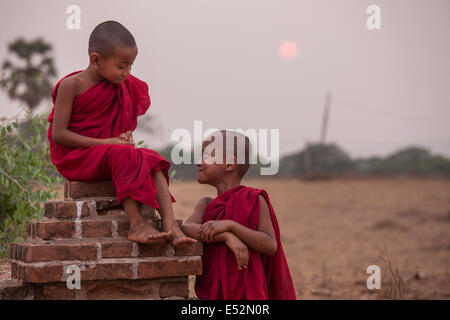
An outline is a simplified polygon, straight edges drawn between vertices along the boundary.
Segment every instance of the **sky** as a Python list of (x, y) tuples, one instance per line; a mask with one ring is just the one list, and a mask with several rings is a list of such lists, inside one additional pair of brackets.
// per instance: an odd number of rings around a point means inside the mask
[[(302, 1), (233, 0), (111, 1), (16, 0), (0, 2), (0, 63), (8, 57), (7, 44), (21, 36), (29, 40), (40, 36), (53, 44), (53, 55), (58, 74), (54, 82), (71, 72), (88, 67), (87, 45), (90, 33), (96, 25), (106, 20), (116, 20), (130, 30), (136, 39), (139, 51), (131, 73), (148, 83), (152, 103), (148, 111), (154, 118), (152, 125), (157, 133), (150, 136), (137, 132), (134, 140), (143, 139), (150, 148), (158, 148), (169, 143), (173, 130), (184, 128), (193, 133), (195, 120), (203, 121), (203, 128), (279, 129), (279, 150), (282, 156), (300, 150), (308, 142), (318, 142), (326, 92), (330, 91), (332, 95), (326, 141), (336, 143), (353, 157), (383, 156), (410, 145), (426, 147), (432, 152), (450, 157), (450, 0), (316, 0)], [(0, 116), (13, 116), (20, 112), (19, 102), (9, 100), (5, 92), (0, 90)], [(81, 11), (81, 29), (67, 29), (66, 22), (68, 18), (67, 6), (77, 4)], [(366, 23), (370, 15), (366, 11), (371, 4), (380, 7), (381, 30), (369, 30)], [(49, 113), (52, 106), (50, 101), (44, 101), (37, 112)]]

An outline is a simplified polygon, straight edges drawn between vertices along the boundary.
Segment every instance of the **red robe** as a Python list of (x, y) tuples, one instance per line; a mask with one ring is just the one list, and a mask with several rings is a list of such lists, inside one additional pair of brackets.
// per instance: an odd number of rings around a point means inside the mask
[[(156, 189), (153, 174), (159, 170), (163, 172), (168, 183), (169, 182), (168, 171), (171, 164), (154, 150), (139, 148), (129, 145), (98, 145), (90, 147), (71, 148), (54, 142), (52, 138), (52, 130), (54, 111), (54, 106), (48, 118), (49, 123), (48, 136), (50, 146), (51, 160), (61, 175), (70, 181), (84, 181), (89, 182), (107, 180), (112, 180), (119, 204), (129, 196), (133, 199), (152, 207), (160, 209), (156, 197)], [(74, 99), (71, 116), (68, 129), (76, 133), (93, 138), (107, 138), (116, 137), (129, 130), (134, 131), (137, 125), (137, 117), (144, 114), (151, 104), (147, 84), (130, 74), (123, 82), (117, 85), (105, 80), (93, 85)], [(55, 104), (57, 91), (60, 83), (64, 78), (71, 76), (82, 71), (77, 71), (67, 75), (59, 81), (54, 88), (52, 94), (53, 103)], [(171, 195), (172, 203), (176, 200)]]
[(205, 243), (202, 260), (203, 264), (203, 275), (196, 277), (195, 290), (197, 295), (200, 299), (225, 300), (295, 300), (296, 296), (294, 287), (281, 242), (279, 226), (273, 209), (266, 191), (240, 185), (228, 190), (211, 201), (207, 207), (203, 219), (203, 223), (212, 220), (232, 220), (254, 230), (258, 229), (260, 209), (259, 194), (264, 197), (268, 205), (277, 243), (277, 252), (271, 257), (248, 248), (249, 262), (247, 268), (239, 270), (234, 253), (230, 250), (224, 242)]

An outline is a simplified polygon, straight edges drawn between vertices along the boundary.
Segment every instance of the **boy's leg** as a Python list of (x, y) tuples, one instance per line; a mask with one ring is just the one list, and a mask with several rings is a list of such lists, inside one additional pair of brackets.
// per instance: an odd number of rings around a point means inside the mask
[(163, 229), (166, 232), (172, 232), (172, 244), (176, 247), (184, 247), (192, 244), (198, 241), (189, 237), (188, 237), (182, 232), (177, 223), (173, 211), (172, 203), (167, 182), (165, 177), (161, 170), (160, 170), (155, 173), (154, 178), (156, 186), (157, 192), (157, 200), (159, 204), (160, 208), (159, 212), (161, 216)]
[(171, 237), (172, 233), (160, 232), (153, 228), (145, 219), (140, 211), (139, 206), (137, 201), (129, 197), (123, 200), (123, 206), (127, 214), (129, 220), (130, 226), (128, 234), (128, 240), (145, 244), (149, 244), (164, 243), (167, 239)]

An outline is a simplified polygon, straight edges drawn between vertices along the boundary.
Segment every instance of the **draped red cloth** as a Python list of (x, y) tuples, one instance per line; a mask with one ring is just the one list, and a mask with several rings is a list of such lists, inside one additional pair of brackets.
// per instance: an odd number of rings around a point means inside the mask
[[(119, 204), (128, 196), (149, 206), (159, 209), (159, 205), (156, 199), (156, 187), (153, 177), (154, 173), (161, 169), (168, 183), (169, 183), (168, 171), (171, 164), (154, 150), (139, 148), (129, 145), (97, 145), (90, 147), (73, 148), (55, 143), (52, 138), (52, 132), (54, 112), (54, 106), (48, 118), (49, 123), (48, 136), (50, 146), (51, 160), (61, 175), (70, 181), (84, 181), (89, 182), (107, 180), (112, 180)], [(147, 84), (130, 74), (124, 81), (117, 85), (105, 80), (93, 85), (74, 99), (71, 116), (68, 127), (71, 131), (88, 137), (104, 139), (114, 137), (129, 130), (134, 131), (137, 125), (137, 117), (144, 114), (151, 104)], [(57, 91), (60, 83), (64, 78), (77, 74), (82, 71), (77, 71), (67, 75), (58, 81), (52, 92), (53, 105), (55, 104)], [(171, 194), (172, 203), (176, 201)]]
[(258, 229), (260, 209), (259, 195), (263, 196), (268, 205), (277, 241), (277, 252), (272, 256), (262, 254), (249, 248), (249, 262), (247, 268), (239, 270), (234, 253), (230, 250), (224, 242), (205, 243), (202, 260), (203, 264), (203, 275), (196, 277), (195, 289), (197, 296), (201, 299), (222, 300), (295, 300), (296, 296), (294, 287), (281, 242), (279, 226), (273, 209), (266, 191), (241, 185), (230, 189), (220, 195), (210, 202), (206, 209), (203, 219), (203, 223), (212, 220), (232, 220), (254, 230)]

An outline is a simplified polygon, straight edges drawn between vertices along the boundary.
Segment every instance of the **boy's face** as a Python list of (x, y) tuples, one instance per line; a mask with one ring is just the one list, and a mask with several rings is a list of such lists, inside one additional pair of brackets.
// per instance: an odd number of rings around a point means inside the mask
[(114, 53), (110, 56), (106, 58), (100, 57), (98, 65), (98, 70), (101, 75), (106, 79), (115, 84), (119, 84), (126, 79), (130, 72), (133, 63), (136, 57), (138, 52), (137, 47), (122, 47), (120, 46), (115, 48)]
[(197, 181), (202, 184), (210, 184), (214, 185), (217, 182), (222, 181), (224, 176), (226, 172), (226, 165), (223, 160), (221, 165), (215, 162), (208, 161), (208, 159), (213, 159), (215, 156), (215, 149), (212, 150), (210, 154), (205, 150), (206, 146), (212, 142), (210, 141), (204, 141), (202, 145), (202, 158), (197, 164)]

